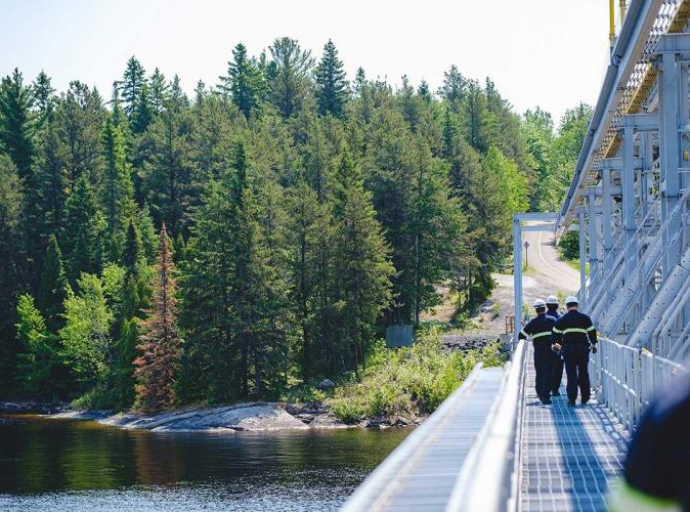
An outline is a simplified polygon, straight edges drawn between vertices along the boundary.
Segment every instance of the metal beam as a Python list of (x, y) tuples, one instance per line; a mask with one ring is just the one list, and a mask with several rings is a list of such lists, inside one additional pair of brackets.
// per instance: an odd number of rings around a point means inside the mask
[(522, 232), (545, 232), (549, 231), (553, 232), (555, 227), (555, 222), (553, 222), (548, 224), (532, 225), (527, 226), (523, 225), (520, 228)]
[(598, 247), (596, 223), (595, 198), (594, 194), (590, 192), (588, 199), (588, 204), (589, 246), (590, 274), (590, 288), (592, 287), (597, 279), (598, 265)]
[(602, 229), (603, 237), (604, 259), (604, 273), (606, 274), (611, 264), (611, 253), (613, 245), (612, 205), (611, 184), (611, 173), (610, 169), (603, 168), (602, 173), (603, 203), (602, 208)]
[(582, 303), (587, 299), (586, 295), (586, 253), (585, 222), (585, 212), (584, 208), (579, 208), (578, 212), (579, 224), (579, 252), (580, 274), (580, 285), (579, 298)]
[(556, 221), (558, 217), (557, 213), (526, 212), (527, 213), (517, 213), (513, 214), (513, 219), (520, 222), (529, 221), (535, 221), (552, 222)]
[[(660, 171), (661, 205), (661, 219), (662, 223), (666, 222), (678, 201), (680, 186), (680, 175), (679, 171), (680, 163), (680, 115), (681, 75), (684, 66), (678, 60), (678, 55), (673, 51), (665, 51), (657, 65), (659, 69), (660, 125)], [(665, 279), (677, 262), (680, 256), (678, 251), (668, 250), (662, 272)], [(664, 233), (663, 241), (664, 247), (669, 248), (670, 235), (678, 231), (679, 226), (670, 226)], [(662, 36), (659, 47), (676, 47), (681, 40), (673, 37), (671, 42), (664, 45), (664, 39), (670, 36)]]
[(514, 340), (518, 340), (519, 333), (522, 328), (522, 259), (521, 243), (522, 245), (519, 215), (514, 215), (513, 224), (514, 267)]
[(632, 71), (643, 53), (647, 40), (646, 34), (650, 34), (663, 0), (632, 0), (615, 46), (611, 54), (611, 59), (591, 121), (577, 161), (575, 173), (559, 216), (558, 230), (560, 230), (568, 223), (583, 192), (582, 188), (585, 182), (596, 152), (606, 136), (611, 121), (615, 113)]
[(630, 114), (622, 117), (620, 124), (621, 128), (632, 128), (638, 132), (655, 131), (659, 131), (659, 116), (656, 114)]
[[(618, 171), (622, 170), (623, 166), (622, 158), (608, 158), (602, 160), (602, 170), (607, 168), (611, 170)], [(644, 160), (640, 158), (635, 158), (633, 164), (635, 169), (643, 169), (645, 164)]]
[(690, 33), (674, 33), (672, 34), (666, 34), (662, 36), (657, 46), (656, 51), (657, 53), (684, 54), (690, 54)]

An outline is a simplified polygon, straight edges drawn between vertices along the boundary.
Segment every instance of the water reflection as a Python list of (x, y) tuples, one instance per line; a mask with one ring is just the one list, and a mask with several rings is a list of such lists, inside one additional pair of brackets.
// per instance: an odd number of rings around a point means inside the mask
[(411, 431), (407, 429), (373, 430), (332, 430), (266, 433), (158, 433), (120, 430), (88, 422), (46, 420), (35, 417), (23, 417), (18, 424), (0, 425), (0, 510), (194, 510), (199, 509), (250, 510), (336, 510), (351, 490)]

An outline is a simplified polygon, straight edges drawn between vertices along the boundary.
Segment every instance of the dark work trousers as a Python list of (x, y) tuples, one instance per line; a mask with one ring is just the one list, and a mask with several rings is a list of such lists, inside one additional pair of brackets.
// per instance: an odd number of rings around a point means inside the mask
[(553, 378), (554, 376), (552, 392), (554, 393), (558, 392), (562, 381), (563, 372), (564, 368), (564, 361), (560, 353), (556, 352), (553, 352), (554, 356), (553, 369)]
[(565, 361), (565, 368), (567, 376), (567, 392), (568, 400), (572, 401), (576, 401), (579, 386), (581, 395), (581, 399), (585, 401), (589, 400), (591, 391), (588, 367), (590, 349), (588, 344), (566, 344), (562, 350)]
[(553, 382), (553, 353), (548, 343), (540, 344), (535, 344), (534, 349), (534, 362), (536, 375), (535, 384), (536, 392), (540, 399), (545, 399), (549, 398)]

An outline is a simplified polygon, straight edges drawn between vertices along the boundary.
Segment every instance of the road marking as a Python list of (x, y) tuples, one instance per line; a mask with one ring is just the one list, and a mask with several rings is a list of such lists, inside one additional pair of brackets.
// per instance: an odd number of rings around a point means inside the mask
[(538, 238), (538, 253), (540, 258), (544, 264), (552, 269), (557, 273), (564, 277), (568, 280), (576, 281), (575, 277), (570, 276), (564, 272), (560, 269), (556, 267), (551, 264), (544, 258), (541, 247), (542, 245), (542, 238), (543, 232), (540, 231)]

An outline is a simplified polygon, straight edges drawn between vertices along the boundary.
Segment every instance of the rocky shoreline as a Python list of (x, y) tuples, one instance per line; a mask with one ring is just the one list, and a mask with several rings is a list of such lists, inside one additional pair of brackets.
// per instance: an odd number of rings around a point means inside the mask
[(408, 418), (401, 416), (385, 418), (366, 418), (358, 423), (348, 424), (338, 420), (322, 403), (296, 404), (289, 404), (266, 402), (256, 402), (217, 407), (192, 408), (167, 411), (153, 415), (145, 415), (137, 413), (119, 413), (115, 414), (111, 411), (72, 411), (67, 404), (41, 404), (33, 403), (0, 403), (0, 413), (22, 414), (27, 413), (40, 414), (52, 419), (68, 419), (96, 421), (101, 424), (127, 429), (147, 430), (159, 432), (169, 432), (173, 431), (242, 432), (321, 429), (346, 428), (381, 428), (414, 426), (419, 424), (425, 419), (421, 417)]

